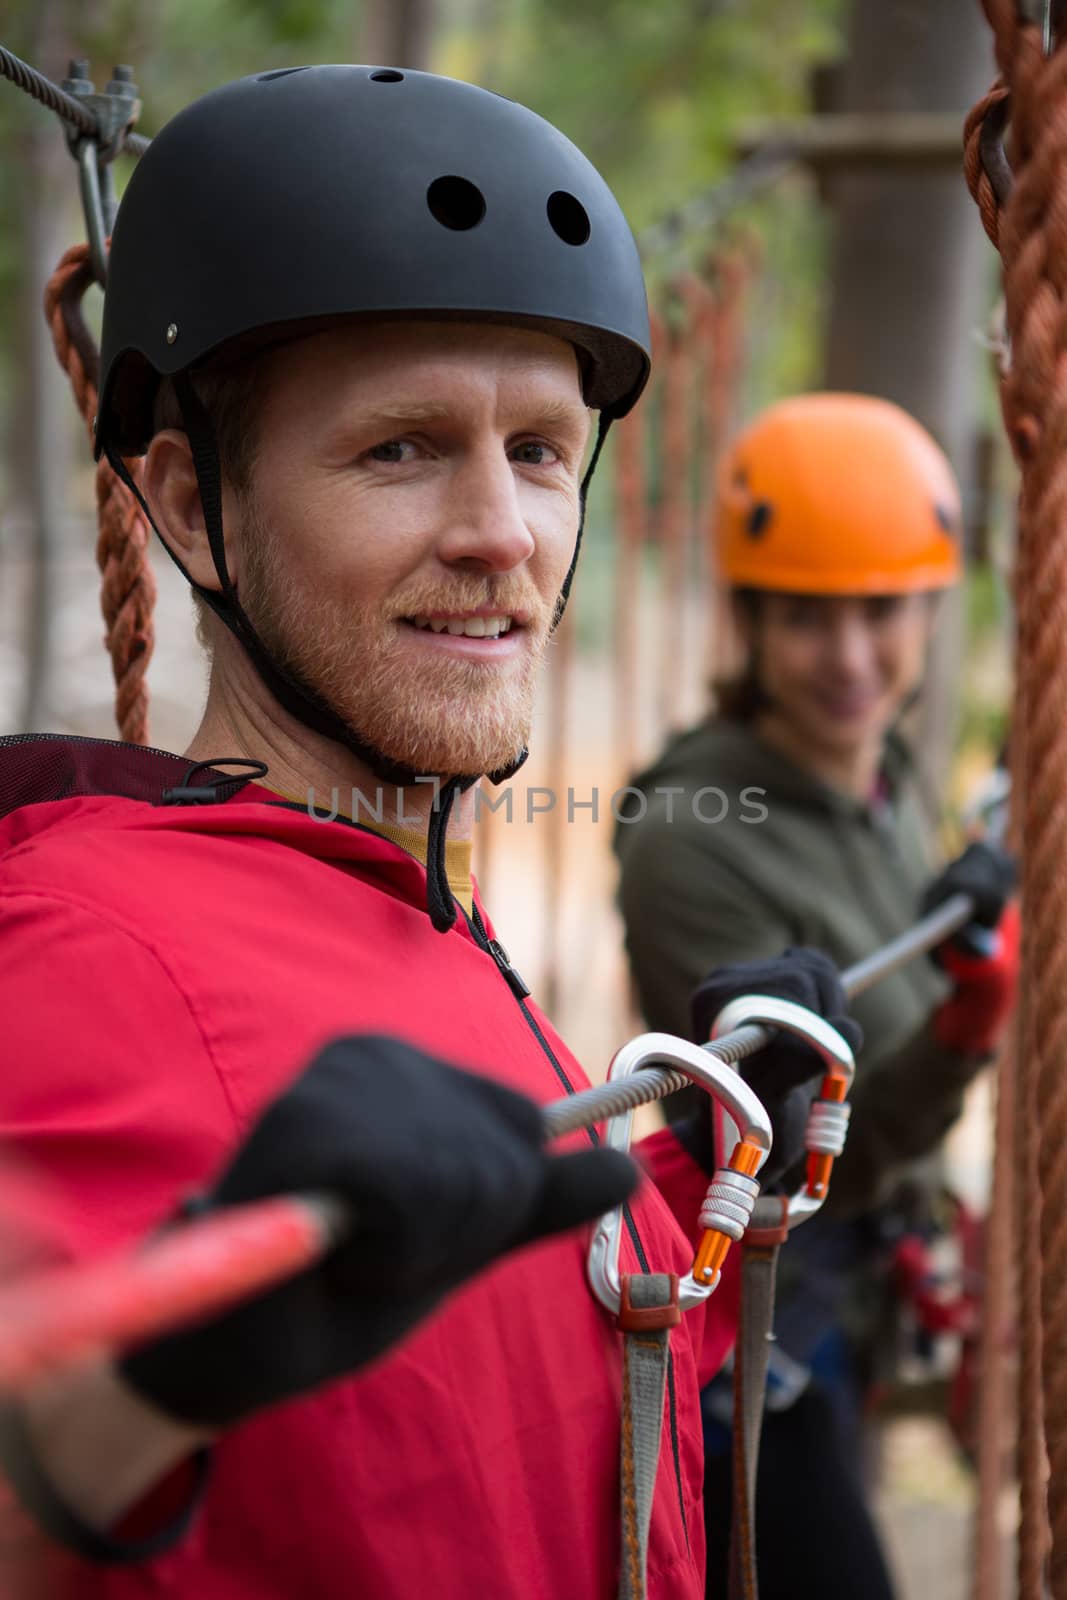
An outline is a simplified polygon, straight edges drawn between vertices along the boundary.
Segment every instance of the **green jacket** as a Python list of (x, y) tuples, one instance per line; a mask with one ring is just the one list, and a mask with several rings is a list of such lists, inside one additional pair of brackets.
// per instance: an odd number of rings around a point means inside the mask
[[(621, 866), (621, 900), (629, 958), (648, 1026), (690, 1036), (689, 995), (709, 969), (726, 962), (775, 955), (796, 944), (822, 948), (843, 968), (904, 931), (916, 919), (921, 891), (935, 870), (930, 824), (904, 744), (892, 739), (886, 751), (884, 797), (874, 804), (860, 803), (799, 768), (744, 725), (714, 718), (673, 739), (656, 763), (633, 780), (627, 818), (617, 826), (615, 845)], [(945, 993), (945, 982), (928, 959), (920, 957), (860, 996), (851, 1007), (866, 1036), (852, 1093), (853, 1113), (846, 1153), (837, 1164), (828, 1209), (840, 1215), (867, 1211), (886, 1199), (905, 1168), (935, 1149), (960, 1111), (976, 1063), (936, 1044), (928, 1018)]]

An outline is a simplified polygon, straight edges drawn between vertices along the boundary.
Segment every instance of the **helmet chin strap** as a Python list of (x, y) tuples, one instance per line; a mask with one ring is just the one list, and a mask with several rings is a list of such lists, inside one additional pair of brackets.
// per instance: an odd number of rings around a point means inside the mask
[[(173, 379), (196, 471), (208, 541), (221, 591), (207, 590), (195, 581), (158, 529), (142, 493), (120, 456), (108, 445), (106, 452), (110, 465), (135, 496), (150, 525), (184, 578), (240, 643), (259, 676), (277, 702), (300, 724), (350, 750), (380, 781), (405, 788), (426, 777), (407, 764), (390, 758), (343, 720), (316, 690), (276, 664), (242, 607), (227, 568), (223, 529), (221, 468), (211, 420), (185, 371)], [(528, 758), (528, 748), (524, 745), (507, 765), (488, 773), (444, 774), (430, 813), (427, 840), (428, 910), (435, 928), (446, 932), (456, 921), (455, 903), (445, 872), (445, 837), (454, 801), (485, 776), (496, 785), (512, 777)], [(577, 562), (584, 523), (587, 491), (612, 419), (601, 412), (595, 445), (580, 487), (580, 515), (575, 550), (556, 605), (552, 628), (558, 626), (567, 602)]]

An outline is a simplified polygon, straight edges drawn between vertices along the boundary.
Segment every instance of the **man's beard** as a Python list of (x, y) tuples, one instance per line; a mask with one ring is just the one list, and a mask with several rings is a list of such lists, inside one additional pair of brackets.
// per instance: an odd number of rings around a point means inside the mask
[[(425, 775), (488, 774), (510, 766), (527, 742), (532, 722), (538, 672), (546, 650), (554, 614), (528, 578), (457, 573), (433, 583), (423, 578), (389, 597), (388, 611), (364, 606), (325, 585), (308, 590), (288, 576), (283, 542), (250, 499), (243, 515), (241, 604), (275, 663), (304, 688), (314, 690), (362, 742), (390, 760)], [(430, 613), (464, 614), (491, 605), (498, 615), (526, 612), (528, 639), (520, 660), (496, 665), (460, 659), (427, 647), (421, 668), (414, 667), (400, 630), (410, 625), (397, 619)]]

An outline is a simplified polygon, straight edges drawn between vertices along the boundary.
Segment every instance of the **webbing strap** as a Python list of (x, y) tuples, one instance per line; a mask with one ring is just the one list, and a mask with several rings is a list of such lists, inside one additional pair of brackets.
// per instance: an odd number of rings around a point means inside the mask
[(786, 1236), (786, 1198), (771, 1196), (757, 1201), (743, 1250), (740, 1323), (734, 1365), (733, 1475), (733, 1507), (731, 1528), (729, 1600), (759, 1600), (755, 1537), (756, 1517), (756, 1480), (773, 1322), (776, 1272), (780, 1246)]
[[(621, 1456), (621, 1564), (619, 1600), (645, 1600), (647, 1592), (647, 1563), (650, 1520), (660, 1449), (669, 1349), (670, 1323), (677, 1322), (677, 1279), (667, 1274), (633, 1274), (628, 1280), (630, 1305), (639, 1312), (664, 1313), (661, 1326), (632, 1327), (624, 1332), (623, 1390)], [(674, 1315), (666, 1316), (672, 1306)]]

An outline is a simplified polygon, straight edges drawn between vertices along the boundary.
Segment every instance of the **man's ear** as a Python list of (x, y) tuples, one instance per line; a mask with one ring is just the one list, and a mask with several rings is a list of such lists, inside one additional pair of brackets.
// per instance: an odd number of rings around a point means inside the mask
[[(219, 592), (221, 587), (210, 548), (193, 457), (186, 433), (175, 429), (163, 429), (152, 438), (144, 463), (142, 481), (143, 491), (159, 532), (192, 580), (203, 589)], [(235, 524), (236, 503), (231, 492), (223, 486), (223, 530), (227, 570), (232, 584), (237, 582), (238, 553)]]

